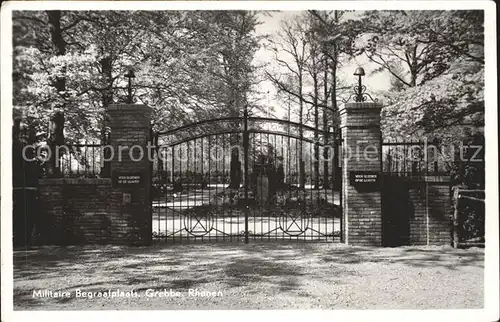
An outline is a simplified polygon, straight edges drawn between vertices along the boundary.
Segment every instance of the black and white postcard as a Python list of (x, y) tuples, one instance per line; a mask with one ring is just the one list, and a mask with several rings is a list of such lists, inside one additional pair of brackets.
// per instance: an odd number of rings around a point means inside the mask
[(433, 320), (494, 321), (499, 319), (497, 94), (496, 55), (496, 3), (484, 1), (6, 1), (1, 7), (1, 133), (2, 321), (33, 320), (145, 319), (180, 320), (298, 319), (340, 321)]

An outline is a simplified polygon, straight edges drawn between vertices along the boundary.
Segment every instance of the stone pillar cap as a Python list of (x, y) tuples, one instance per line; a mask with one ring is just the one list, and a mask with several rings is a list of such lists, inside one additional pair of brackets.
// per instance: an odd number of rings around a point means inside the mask
[(382, 104), (378, 102), (349, 102), (342, 105), (341, 105), (340, 109), (351, 108), (381, 108), (382, 106)]
[(110, 104), (106, 109), (107, 111), (118, 110), (135, 111), (152, 111), (152, 108), (146, 105), (142, 104), (132, 104), (120, 103), (118, 104)]
[(362, 112), (363, 113), (373, 113), (380, 114), (380, 110), (382, 109), (382, 104), (377, 102), (378, 103), (370, 102), (349, 102), (351, 103), (346, 103), (340, 106), (339, 111), (341, 115), (351, 112), (360, 111), (356, 113), (358, 113)]

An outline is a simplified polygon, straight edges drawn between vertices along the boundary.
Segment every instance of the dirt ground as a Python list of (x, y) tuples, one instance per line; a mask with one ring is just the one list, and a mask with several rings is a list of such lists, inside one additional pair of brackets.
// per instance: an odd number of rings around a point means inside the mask
[[(21, 310), (168, 309), (419, 309), (483, 308), (484, 250), (476, 248), (464, 250), (442, 247), (367, 248), (347, 246), (340, 244), (290, 243), (254, 243), (167, 245), (163, 244), (147, 247), (93, 246), (77, 247), (47, 247), (14, 251), (14, 309)], [(34, 293), (45, 290), (67, 292), (67, 297), (42, 296)], [(81, 297), (82, 292), (91, 292), (92, 297)]]

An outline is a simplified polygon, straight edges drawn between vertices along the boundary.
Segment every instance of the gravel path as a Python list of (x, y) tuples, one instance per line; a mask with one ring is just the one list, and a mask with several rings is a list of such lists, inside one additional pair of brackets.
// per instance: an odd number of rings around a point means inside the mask
[[(14, 251), (14, 309), (20, 310), (157, 309), (310, 309), (422, 309), (427, 308), (444, 309), (479, 308), (483, 307), (484, 251), (476, 248), (465, 250), (437, 247), (363, 248), (337, 244), (287, 243), (159, 245), (148, 247), (90, 246), (80, 247), (48, 247)], [(39, 290), (68, 292), (69, 297), (50, 297), (32, 296)], [(76, 297), (78, 292), (95, 292), (93, 298)], [(112, 298), (104, 296), (109, 289), (119, 295)]]

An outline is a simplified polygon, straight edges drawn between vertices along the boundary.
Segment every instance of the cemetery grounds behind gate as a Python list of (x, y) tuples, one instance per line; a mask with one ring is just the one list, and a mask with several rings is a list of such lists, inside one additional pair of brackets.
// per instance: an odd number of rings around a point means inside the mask
[(153, 239), (164, 240), (175, 243), (189, 240), (212, 241), (286, 240), (295, 241), (342, 241), (341, 183), (338, 156), (338, 135), (313, 128), (306, 125), (278, 119), (248, 116), (246, 109), (242, 117), (230, 117), (201, 121), (167, 131), (154, 133), (154, 156), (152, 164), (152, 187), (151, 191)]

